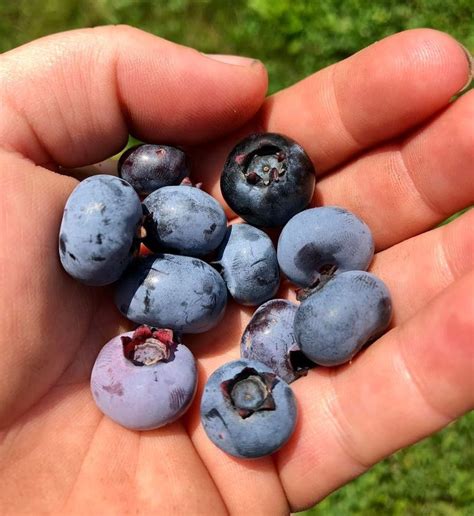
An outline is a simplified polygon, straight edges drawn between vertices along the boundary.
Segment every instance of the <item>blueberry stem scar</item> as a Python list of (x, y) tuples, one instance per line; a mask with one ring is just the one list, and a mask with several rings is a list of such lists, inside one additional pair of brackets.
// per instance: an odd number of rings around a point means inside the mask
[(231, 209), (247, 222), (258, 227), (277, 227), (285, 225), (292, 217), (306, 208), (310, 202), (313, 195), (315, 184), (315, 174), (314, 167), (308, 155), (299, 144), (287, 136), (276, 133), (255, 133), (246, 137), (235, 146), (227, 157), (221, 176), (220, 182), (222, 195)]
[(276, 406), (272, 394), (272, 390), (277, 381), (275, 373), (260, 373), (252, 368), (247, 367), (231, 379), (222, 382), (220, 386), (224, 396), (232, 405), (240, 416), (244, 419), (259, 411), (266, 410), (275, 410)]
[(283, 151), (274, 145), (262, 141), (259, 147), (247, 153), (239, 154), (234, 160), (242, 167), (242, 171), (247, 182), (254, 185), (262, 180), (264, 186), (268, 186), (273, 182), (279, 182), (281, 176), (285, 174), (286, 169), (285, 165), (286, 155)]

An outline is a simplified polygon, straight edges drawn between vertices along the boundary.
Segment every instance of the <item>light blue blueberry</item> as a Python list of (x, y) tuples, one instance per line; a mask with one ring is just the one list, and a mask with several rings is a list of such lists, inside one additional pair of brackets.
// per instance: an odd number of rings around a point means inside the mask
[(261, 230), (247, 224), (235, 224), (229, 227), (223, 242), (219, 248), (215, 265), (219, 268), (231, 295), (238, 303), (252, 306), (259, 305), (273, 297), (279, 288), (279, 270), (275, 248), (269, 237)]
[(196, 258), (166, 254), (160, 254), (136, 258), (117, 284), (115, 302), (121, 313), (131, 321), (156, 327), (167, 328), (186, 333), (199, 333), (204, 332), (215, 326), (224, 315), (227, 297), (227, 291), (223, 279), (210, 265)]
[(295, 315), (294, 328), (296, 339), (303, 353), (314, 362), (323, 366), (336, 366), (349, 361), (365, 344), (381, 335), (388, 326), (391, 318), (392, 306), (390, 294), (385, 284), (379, 278), (365, 271), (348, 271), (335, 276), (304, 300), (300, 305)]
[(140, 242), (136, 238), (143, 214), (139, 197), (133, 188), (123, 179), (107, 175), (97, 175), (88, 178), (78, 184), (68, 199), (64, 211), (59, 234), (59, 255), (63, 267), (74, 278), (88, 285), (97, 286), (110, 284), (118, 280), (132, 258)]
[(197, 188), (183, 185), (177, 186), (166, 186), (152, 192), (143, 202), (147, 216), (144, 224), (147, 234), (145, 242), (150, 249), (156, 252), (168, 251), (189, 256), (203, 256), (216, 249), (223, 240), (227, 227), (227, 220), (223, 208), (215, 199), (205, 192)]
[[(256, 458), (271, 454), (281, 448), (288, 440), (294, 431), (297, 415), (297, 407), (292, 390), (282, 379), (276, 376), (268, 366), (256, 361), (242, 359), (224, 364), (210, 376), (204, 389), (201, 402), (201, 421), (208, 436), (215, 445), (230, 455), (242, 458)], [(262, 387), (266, 380), (271, 387), (269, 394)], [(230, 390), (231, 396), (224, 394)], [(256, 410), (245, 410), (250, 407)], [(240, 378), (240, 383), (235, 381)]]
[(322, 275), (338, 273), (350, 270), (366, 270), (371, 262), (374, 252), (374, 245), (372, 235), (368, 226), (354, 214), (344, 208), (328, 206), (309, 209), (301, 212), (294, 216), (284, 227), (279, 238), (277, 249), (278, 262), (282, 271), (292, 282), (301, 287), (310, 287), (318, 283)]

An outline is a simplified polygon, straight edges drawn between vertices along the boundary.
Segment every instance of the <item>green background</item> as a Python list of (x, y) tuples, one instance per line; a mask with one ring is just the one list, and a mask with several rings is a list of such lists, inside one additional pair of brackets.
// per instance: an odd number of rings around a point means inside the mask
[[(415, 27), (430, 27), (449, 32), (472, 51), (474, 47), (474, 36), (471, 0), (434, 0), (373, 2), (360, 0), (330, 0), (314, 1), (292, 0), (165, 0), (160, 1), (114, 0), (0, 0), (0, 52), (44, 35), (72, 28), (108, 24), (127, 23), (180, 43), (192, 46), (204, 52), (247, 55), (261, 59), (268, 67), (270, 79), (269, 93), (277, 91), (329, 64), (335, 62), (392, 33)], [(473, 425), (474, 417), (471, 413), (438, 434), (392, 456), (358, 479), (331, 495), (308, 513), (314, 515), (386, 515), (474, 515), (474, 489), (472, 473), (474, 469)]]

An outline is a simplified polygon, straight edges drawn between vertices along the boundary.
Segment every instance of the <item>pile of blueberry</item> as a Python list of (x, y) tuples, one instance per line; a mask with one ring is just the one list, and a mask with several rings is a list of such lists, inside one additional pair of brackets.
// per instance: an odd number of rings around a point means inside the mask
[[(74, 278), (89, 286), (115, 285), (115, 304), (121, 313), (138, 326), (136, 330), (116, 336), (102, 348), (92, 370), (90, 390), (101, 412), (125, 427), (138, 430), (154, 429), (176, 420), (188, 409), (196, 393), (197, 373), (194, 356), (182, 342), (182, 335), (205, 332), (217, 325), (224, 315), (228, 294), (239, 304), (258, 307), (243, 334), (241, 342), (241, 359), (223, 365), (208, 378), (201, 401), (201, 421), (208, 436), (219, 448), (236, 457), (257, 458), (276, 451), (289, 439), (295, 427), (297, 410), (290, 384), (314, 366), (336, 366), (349, 361), (364, 346), (379, 337), (387, 329), (391, 315), (391, 296), (382, 281), (366, 271), (372, 259), (375, 245), (367, 225), (343, 207), (307, 208), (315, 190), (315, 173), (311, 162), (302, 147), (286, 136), (270, 133), (249, 136), (234, 148), (227, 159), (221, 178), (221, 191), (228, 205), (247, 222), (228, 226), (223, 208), (215, 199), (190, 182), (185, 153), (171, 146), (146, 144), (129, 149), (120, 158), (117, 176), (95, 175), (80, 182), (67, 200), (59, 233), (59, 254), (63, 268)], [(273, 299), (280, 285), (280, 270), (297, 288), (298, 304), (282, 299)], [(283, 226), (276, 248), (262, 228)]]

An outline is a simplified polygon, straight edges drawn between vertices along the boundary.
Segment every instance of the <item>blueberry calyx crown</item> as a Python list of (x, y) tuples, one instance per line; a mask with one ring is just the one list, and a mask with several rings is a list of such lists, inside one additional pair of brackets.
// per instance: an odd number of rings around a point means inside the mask
[(231, 404), (236, 410), (239, 415), (244, 419), (250, 416), (255, 412), (265, 410), (275, 410), (276, 406), (272, 394), (272, 390), (277, 381), (277, 376), (273, 373), (261, 373), (250, 367), (246, 367), (231, 379), (222, 382), (220, 385), (223, 395)]
[(279, 182), (280, 177), (284, 175), (287, 169), (287, 155), (280, 148), (268, 142), (263, 141), (259, 148), (253, 150), (247, 153), (238, 154), (234, 159), (236, 163), (240, 166), (243, 173), (248, 183), (254, 185), (261, 182), (264, 186), (268, 186), (272, 182)]
[(125, 336), (121, 337), (124, 356), (136, 366), (146, 366), (153, 365), (161, 361), (166, 361), (170, 358), (175, 346), (173, 331), (169, 329), (158, 329), (150, 327), (146, 325), (142, 325), (136, 329), (131, 337)]

